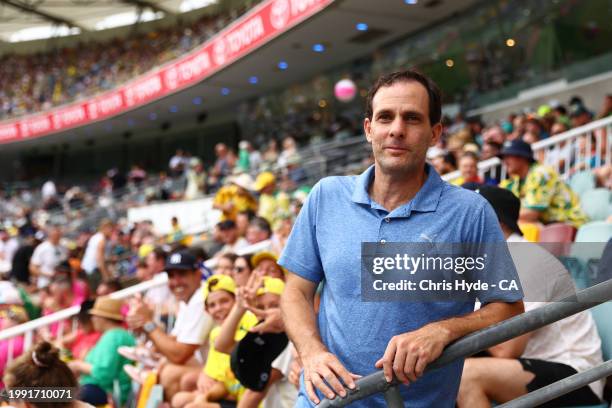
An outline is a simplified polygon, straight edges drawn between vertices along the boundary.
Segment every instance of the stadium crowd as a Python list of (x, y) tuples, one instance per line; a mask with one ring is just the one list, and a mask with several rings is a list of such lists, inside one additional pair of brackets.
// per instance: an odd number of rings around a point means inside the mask
[(246, 3), (226, 13), (219, 15), (206, 15), (190, 24), (177, 24), (169, 28), (162, 28), (144, 33), (135, 32), (127, 38), (118, 38), (92, 46), (65, 47), (33, 55), (5, 54), (0, 57), (1, 74), (0, 79), (0, 120), (8, 118), (41, 111), (98, 93), (112, 89), (155, 67), (178, 57), (200, 45), (249, 9)]
[[(79, 399), (93, 405), (105, 405), (110, 398), (123, 405), (130, 397), (133, 384), (139, 384), (139, 399), (156, 398), (152, 385), (161, 384), (164, 400), (174, 407), (258, 407), (290, 407), (295, 402), (300, 364), (279, 320), (279, 302), (287, 273), (277, 262), (310, 188), (297, 143), (289, 136), (259, 149), (245, 140), (235, 150), (222, 143), (216, 145), (214, 163), (207, 169), (202, 160), (178, 149), (161, 175), (152, 176), (135, 164), (126, 175), (112, 168), (92, 192), (80, 185), (61, 190), (50, 180), (38, 191), (27, 189), (7, 194), (0, 201), (4, 224), (0, 230), (0, 309), (2, 330), (74, 306), (82, 307), (75, 323), (59, 322), (37, 331), (35, 351), (24, 350), (24, 336), (0, 342), (0, 376), (8, 386), (37, 383), (32, 379), (62, 381), (67, 386), (80, 383)], [(554, 170), (560, 161), (567, 161), (573, 175), (587, 172), (594, 187), (612, 191), (612, 167), (602, 165), (605, 151), (593, 148), (605, 134), (595, 133), (566, 145), (567, 153), (545, 158), (534, 155), (530, 144), (612, 114), (612, 96), (607, 97), (599, 114), (592, 114), (577, 96), (566, 105), (554, 102), (527, 113), (513, 114), (504, 121), (486, 126), (479, 119), (444, 118), (441, 142), (428, 150), (427, 159), (441, 176), (458, 169), (461, 175), (451, 183), (497, 186), (512, 192), (515, 221), (508, 221), (506, 203), (489, 199), (509, 235), (522, 233), (515, 223), (543, 228), (556, 222), (578, 229), (593, 220), (612, 222), (609, 206), (602, 212), (586, 212), (579, 195)], [(150, 220), (131, 224), (111, 211), (102, 212), (108, 217), (75, 227), (54, 222), (58, 211), (70, 220), (88, 215), (92, 208), (109, 210), (108, 200), (122, 201), (127, 206), (158, 200), (194, 199), (213, 194), (213, 205), (222, 215), (213, 230), (189, 235), (183, 231), (179, 213), (172, 220), (172, 232), (158, 235)], [(106, 296), (122, 288), (155, 278), (164, 273), (169, 282), (123, 301)], [(499, 156), (507, 169), (507, 179), (499, 180), (500, 172), (478, 175), (477, 162)], [(583, 317), (576, 325), (594, 332), (593, 319)], [(483, 371), (468, 372), (467, 380), (480, 379)], [(373, 162), (370, 156), (358, 165), (363, 170)], [(133, 191), (140, 199), (123, 199)], [(462, 391), (479, 384), (465, 383)], [(62, 373), (45, 377), (42, 372)], [(252, 245), (264, 246), (253, 253)], [(592, 354), (601, 353), (596, 344)], [(598, 399), (603, 391), (597, 388)]]

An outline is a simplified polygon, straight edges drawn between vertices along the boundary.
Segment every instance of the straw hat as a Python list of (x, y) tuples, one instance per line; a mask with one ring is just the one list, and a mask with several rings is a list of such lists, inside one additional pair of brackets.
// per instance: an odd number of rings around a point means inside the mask
[(108, 297), (99, 297), (95, 302), (93, 308), (89, 312), (90, 315), (97, 316), (105, 318), (120, 321), (124, 321), (123, 316), (121, 313), (121, 308), (123, 304), (122, 300), (117, 299), (113, 299)]

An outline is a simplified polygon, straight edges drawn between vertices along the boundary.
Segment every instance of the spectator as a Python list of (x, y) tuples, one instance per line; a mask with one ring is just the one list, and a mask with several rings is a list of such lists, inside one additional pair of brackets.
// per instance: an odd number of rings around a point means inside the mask
[(443, 175), (451, 172), (456, 171), (456, 165), (457, 165), (455, 156), (451, 152), (447, 152), (443, 151), (438, 155), (431, 160), (432, 165), (439, 175)]
[(573, 104), (570, 111), (570, 116), (572, 127), (579, 127), (584, 125), (590, 122), (592, 117), (591, 112), (585, 108), (583, 104)]
[(247, 230), (250, 222), (256, 215), (254, 211), (250, 209), (239, 211), (236, 216), (236, 225), (238, 229), (238, 234), (242, 237), (246, 237)]
[[(162, 314), (167, 314), (172, 308), (172, 301), (173, 297), (168, 285), (163, 285), (148, 289), (144, 296), (144, 301), (149, 305), (156, 308), (160, 308)], [(149, 280), (159, 275), (164, 273), (166, 264), (167, 255), (165, 250), (161, 247), (156, 247), (145, 257), (146, 269), (146, 275), (142, 277), (143, 281)]]
[(80, 388), (79, 399), (92, 405), (100, 406), (108, 404), (108, 395), (114, 392), (114, 381), (118, 379), (120, 392), (119, 400), (122, 405), (126, 403), (131, 387), (131, 381), (123, 369), (124, 365), (130, 362), (116, 351), (122, 346), (135, 346), (135, 338), (123, 328), (123, 317), (121, 313), (122, 301), (105, 297), (100, 297), (95, 302), (93, 307), (89, 312), (92, 317), (93, 329), (101, 333), (101, 337), (94, 347), (88, 352), (84, 360), (71, 360), (68, 365), (75, 375), (80, 377)]
[[(59, 351), (48, 342), (40, 342), (27, 352), (12, 362), (7, 368), (4, 378), (4, 383), (8, 389), (15, 389), (31, 387), (56, 389), (63, 388), (76, 388), (78, 384), (74, 375), (65, 363), (61, 360)], [(78, 400), (71, 400), (64, 402), (53, 402), (54, 408), (87, 408), (89, 405), (83, 403)], [(18, 401), (10, 401), (17, 408), (22, 408), (31, 407), (36, 408), (49, 406), (49, 403), (24, 402)]]
[(187, 251), (177, 251), (168, 256), (165, 268), (168, 275), (168, 285), (170, 290), (179, 302), (179, 307), (175, 324), (170, 335), (166, 334), (153, 320), (153, 310), (141, 299), (137, 298), (132, 300), (127, 320), (131, 329), (143, 331), (156, 347), (157, 351), (167, 358), (169, 362), (160, 369), (159, 378), (169, 401), (180, 390), (180, 380), (183, 375), (199, 371), (198, 365), (202, 363), (201, 357), (197, 351), (204, 343), (212, 327), (212, 321), (209, 315), (203, 312), (203, 300), (199, 289), (201, 281), (201, 274), (196, 263), (196, 259)]
[(228, 251), (227, 253), (223, 253), (217, 258), (217, 262), (214, 271), (214, 275), (225, 275), (232, 276), (234, 266), (234, 262), (237, 260), (237, 255)]
[(221, 220), (230, 220), (235, 221), (238, 212), (246, 210), (257, 211), (257, 201), (250, 192), (253, 186), (252, 178), (247, 174), (241, 174), (231, 178), (230, 184), (221, 188), (215, 195), (213, 203), (213, 208), (223, 211), (222, 212)]
[(521, 211), (519, 219), (523, 222), (541, 223), (546, 224), (556, 222), (566, 222), (578, 228), (586, 221), (586, 217), (582, 211), (577, 195), (562, 181), (556, 171), (550, 167), (538, 164), (534, 160), (531, 148), (528, 144), (520, 140), (514, 140), (505, 144), (501, 152), (509, 177), (500, 183), (500, 187), (508, 189), (521, 199)]
[(51, 226), (48, 230), (48, 238), (43, 242), (37, 246), (32, 255), (30, 262), (30, 273), (37, 278), (37, 284), (38, 288), (43, 288), (48, 286), (51, 280), (54, 275), (55, 269), (63, 260), (67, 259), (67, 250), (59, 243), (62, 235), (62, 229), (58, 226)]
[(277, 162), (278, 166), (282, 168), (287, 166), (289, 158), (297, 154), (297, 145), (294, 138), (290, 136), (283, 138), (282, 145), (282, 150), (278, 157)]
[(245, 238), (239, 236), (235, 221), (227, 220), (225, 221), (221, 221), (218, 226), (220, 233), (221, 239), (224, 244), (220, 252), (223, 253), (229, 252), (233, 253), (237, 252), (242, 249), (247, 247), (249, 244)]
[(81, 304), (80, 310), (77, 316), (78, 327), (77, 330), (63, 337), (59, 341), (60, 348), (65, 349), (69, 352), (68, 356), (72, 359), (81, 360), (85, 359), (88, 352), (95, 346), (102, 334), (94, 329), (94, 328), (91, 316), (89, 312), (94, 305), (94, 301), (90, 300), (87, 300)]
[(269, 169), (276, 165), (278, 160), (279, 155), (278, 150), (278, 144), (276, 139), (271, 139), (268, 143), (265, 150), (263, 154), (263, 164)]
[[(503, 403), (577, 373), (593, 368), (602, 363), (601, 342), (590, 312), (584, 311), (488, 349), (490, 357), (468, 358), (465, 362), (457, 401), (459, 408), (489, 406), (492, 402)], [(538, 293), (537, 297), (525, 302), (525, 312), (533, 310), (549, 302), (558, 301), (573, 293), (573, 284), (571, 278), (561, 263), (548, 252), (537, 245), (527, 244), (517, 224), (520, 211), (520, 201), (508, 191), (494, 187), (484, 186), (476, 190), (488, 200), (495, 210), (507, 241), (515, 244), (508, 247), (518, 271), (525, 292)], [(599, 380), (548, 402), (545, 406), (579, 406), (600, 404), (603, 390), (603, 380)], [(559, 270), (564, 274), (547, 288), (541, 288), (542, 276), (557, 276)]]
[(600, 119), (605, 118), (612, 115), (612, 94), (609, 94), (605, 96), (602, 108), (597, 118)]
[(279, 204), (274, 194), (276, 187), (276, 178), (272, 172), (263, 172), (258, 175), (255, 182), (254, 189), (259, 193), (258, 208), (258, 215), (265, 218), (269, 223), (273, 224), (275, 220), (275, 217), (278, 213), (280, 209)]
[(107, 280), (112, 278), (111, 274), (106, 261), (107, 246), (111, 238), (114, 227), (113, 223), (110, 219), (105, 219), (100, 222), (98, 232), (91, 237), (88, 241), (82, 261), (81, 266), (85, 273), (91, 290), (94, 292), (102, 280)]
[(36, 238), (36, 234), (30, 234), (24, 237), (22, 244), (14, 254), (10, 277), (18, 282), (26, 285), (30, 285), (30, 271), (29, 267), (31, 259), (35, 249), (40, 243)]
[(263, 276), (267, 276), (272, 278), (276, 278), (284, 281), (286, 277), (286, 271), (283, 267), (278, 264), (278, 257), (274, 254), (265, 250), (254, 255), (252, 259), (252, 264), (254, 272), (257, 272)]
[(465, 183), (482, 183), (482, 179), (479, 177), (477, 163), (478, 165), (478, 157), (475, 153), (471, 152), (464, 152), (459, 159), (459, 165), (460, 177), (452, 181), (452, 184), (459, 186), (463, 185)]
[(110, 279), (112, 280), (107, 280), (100, 283), (96, 290), (96, 297), (102, 297), (107, 296), (117, 291), (121, 290), (121, 285), (118, 279)]
[(255, 217), (249, 224), (247, 231), (246, 240), (250, 246), (251, 245), (270, 239), (272, 233), (271, 229), (270, 224), (265, 218), (261, 217)]
[(177, 177), (182, 176), (187, 167), (187, 164), (185, 160), (184, 153), (182, 149), (177, 149), (174, 156), (170, 159), (168, 167), (169, 169), (169, 174), (173, 177)]
[(15, 237), (11, 237), (10, 233), (4, 227), (0, 225), (0, 264), (2, 264), (2, 270), (0, 270), (1, 273), (9, 272), (12, 266), (13, 258), (15, 254), (19, 247), (19, 242)]
[[(28, 317), (26, 311), (21, 305), (22, 302), (16, 289), (10, 296), (15, 298), (10, 299), (6, 291), (7, 287), (1, 287), (4, 292), (0, 297), (0, 331), (6, 330), (24, 323), (28, 321)], [(0, 380), (5, 373), (5, 368), (10, 360), (21, 355), (24, 350), (24, 337), (23, 335), (0, 341)], [(0, 381), (0, 387), (2, 387), (2, 381)]]
[(200, 159), (196, 158), (192, 158), (189, 163), (189, 168), (187, 172), (187, 183), (184, 196), (185, 199), (189, 200), (203, 197), (206, 193), (206, 182), (207, 176), (202, 163)]
[(246, 285), (251, 275), (253, 269), (251, 261), (252, 261), (252, 255), (240, 255), (234, 260), (231, 276), (234, 280), (237, 287), (242, 287)]
[(171, 231), (168, 235), (166, 240), (168, 244), (177, 244), (182, 243), (185, 238), (185, 234), (183, 232), (181, 228), (177, 217), (173, 216), (171, 219)]

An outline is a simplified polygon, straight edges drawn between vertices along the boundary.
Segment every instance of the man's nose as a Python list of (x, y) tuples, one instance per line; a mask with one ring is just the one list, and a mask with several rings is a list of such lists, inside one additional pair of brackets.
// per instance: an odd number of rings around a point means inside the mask
[(401, 117), (402, 116), (398, 116), (396, 117), (395, 117), (391, 124), (389, 135), (393, 137), (403, 137), (405, 134), (405, 128), (404, 123)]

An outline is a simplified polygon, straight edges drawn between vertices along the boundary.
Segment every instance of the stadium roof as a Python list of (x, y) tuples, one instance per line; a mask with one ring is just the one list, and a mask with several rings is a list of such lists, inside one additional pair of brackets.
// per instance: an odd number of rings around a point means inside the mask
[(166, 16), (179, 14), (214, 4), (218, 0), (0, 0), (0, 41), (15, 42), (70, 35), (133, 24), (138, 21), (142, 22), (160, 19)]

